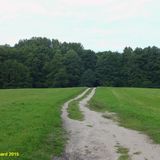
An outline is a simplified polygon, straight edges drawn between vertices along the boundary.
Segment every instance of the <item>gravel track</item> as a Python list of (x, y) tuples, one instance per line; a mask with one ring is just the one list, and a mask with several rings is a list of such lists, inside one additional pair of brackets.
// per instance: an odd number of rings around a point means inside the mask
[(96, 112), (91, 110), (87, 108), (87, 104), (94, 94), (96, 89), (94, 88), (91, 93), (82, 100), (79, 103), (81, 111), (82, 111), (85, 117), (85, 121), (79, 121), (68, 118), (67, 107), (70, 102), (83, 96), (89, 89), (85, 90), (82, 94), (71, 100), (65, 103), (62, 110), (62, 117), (64, 124), (64, 126), (68, 134), (69, 138), (68, 142), (66, 146), (64, 156), (56, 159), (63, 160), (119, 160), (120, 155), (117, 151), (117, 145), (127, 148), (129, 151), (129, 155), (131, 160), (160, 160), (160, 145), (153, 144), (149, 137), (136, 131), (119, 126), (118, 123), (110, 119), (104, 118), (101, 113)]

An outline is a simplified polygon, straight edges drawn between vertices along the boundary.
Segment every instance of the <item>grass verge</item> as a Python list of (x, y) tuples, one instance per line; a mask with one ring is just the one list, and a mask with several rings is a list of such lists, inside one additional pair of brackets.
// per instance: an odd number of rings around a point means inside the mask
[(91, 91), (91, 89), (89, 89), (82, 97), (76, 100), (73, 100), (73, 101), (69, 103), (69, 105), (67, 109), (68, 113), (68, 117), (75, 120), (83, 121), (84, 120), (84, 116), (82, 112), (79, 107), (79, 102), (87, 96)]
[(84, 117), (83, 113), (82, 112), (79, 108), (79, 101), (75, 101), (77, 100), (70, 102), (69, 106), (67, 110), (68, 112), (68, 117), (75, 120), (83, 121)]
[(149, 135), (156, 143), (160, 143), (160, 127), (159, 129), (160, 123), (160, 89), (156, 89), (126, 88), (111, 88), (99, 87), (101, 88), (97, 88), (96, 93), (93, 97), (90, 102), (90, 108), (97, 111), (103, 112), (107, 111), (117, 113), (118, 119), (119, 120), (121, 125), (125, 127), (130, 128), (141, 131)]

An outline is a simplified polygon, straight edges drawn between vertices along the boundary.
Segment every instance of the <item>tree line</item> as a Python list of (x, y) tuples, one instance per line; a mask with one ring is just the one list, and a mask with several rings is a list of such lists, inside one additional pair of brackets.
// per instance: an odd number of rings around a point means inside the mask
[(95, 86), (103, 86), (126, 87), (149, 87), (156, 88), (160, 87), (160, 49), (154, 46), (145, 48), (137, 48), (133, 50), (131, 47), (126, 47), (122, 53), (108, 51), (95, 53), (95, 52), (91, 50), (87, 50), (79, 43), (68, 43), (64, 42), (62, 43), (55, 39), (51, 40), (46, 38), (36, 37), (27, 40), (21, 40), (16, 44), (12, 47), (8, 45), (0, 45), (0, 88), (29, 88), (31, 87), (36, 88), (59, 87), (65, 87), (88, 86), (90, 87)]

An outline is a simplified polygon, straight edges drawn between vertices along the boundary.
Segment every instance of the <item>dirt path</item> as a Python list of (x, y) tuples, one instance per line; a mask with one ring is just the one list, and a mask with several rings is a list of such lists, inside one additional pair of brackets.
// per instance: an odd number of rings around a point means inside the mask
[[(65, 103), (63, 109), (62, 117), (64, 122), (64, 125), (69, 135), (69, 139), (66, 148), (65, 153), (65, 157), (60, 159), (71, 160), (118, 160), (121, 155), (117, 151), (117, 145), (127, 148), (129, 152), (130, 159), (135, 160), (160, 160), (160, 145), (152, 144), (151, 140), (146, 136), (136, 131), (128, 129), (121, 127), (115, 122), (110, 119), (103, 118), (101, 113), (99, 113), (90, 110), (86, 107), (87, 103), (95, 93), (95, 87), (91, 93), (80, 102), (80, 108), (83, 112), (85, 116), (85, 120), (81, 122), (73, 120), (68, 118), (67, 114), (67, 110), (68, 104), (71, 100)], [(77, 99), (85, 94), (87, 90), (85, 92), (76, 98)]]

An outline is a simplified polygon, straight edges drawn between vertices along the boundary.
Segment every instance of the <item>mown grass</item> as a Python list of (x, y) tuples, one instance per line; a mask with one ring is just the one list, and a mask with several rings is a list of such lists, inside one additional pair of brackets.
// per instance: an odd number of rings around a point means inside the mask
[(1, 160), (15, 159), (18, 160), (50, 160), (53, 155), (60, 155), (63, 150), (65, 141), (64, 132), (62, 127), (61, 112), (61, 107), (64, 102), (73, 97), (77, 95), (85, 89), (83, 88), (69, 88), (67, 89), (30, 89), (0, 90), (0, 152), (19, 152), (21, 156), (17, 157), (0, 157)]
[(69, 103), (69, 105), (67, 109), (68, 113), (68, 117), (74, 120), (84, 121), (82, 120), (84, 120), (84, 116), (82, 112), (79, 107), (79, 102), (87, 96), (91, 91), (91, 89), (89, 89), (82, 97), (76, 100), (74, 100)]
[(117, 113), (118, 117), (119, 117), (120, 123), (122, 126), (126, 127), (145, 132), (147, 134), (157, 143), (160, 143), (160, 89), (152, 89), (130, 88), (107, 88), (103, 87), (101, 88), (97, 88), (96, 93), (92, 99), (90, 103), (90, 107), (95, 110), (98, 111), (105, 112), (103, 111), (108, 111)]

